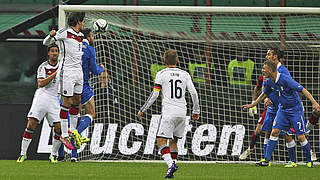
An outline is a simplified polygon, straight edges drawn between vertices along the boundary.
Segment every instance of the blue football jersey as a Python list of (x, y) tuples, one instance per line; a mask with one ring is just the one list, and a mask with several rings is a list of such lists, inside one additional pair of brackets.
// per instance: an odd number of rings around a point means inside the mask
[(282, 74), (284, 74), (291, 77), (291, 75), (289, 71), (285, 66), (281, 65), (277, 68), (277, 71)]
[(101, 66), (97, 65), (96, 60), (96, 52), (94, 48), (87, 43), (89, 42), (85, 40), (81, 43), (83, 43), (83, 49), (82, 47), (83, 53), (82, 60), (83, 78), (83, 85), (89, 85), (89, 78), (90, 72), (96, 75), (101, 74), (104, 70)]
[(268, 96), (274, 91), (278, 94), (278, 98), (280, 106), (281, 107), (286, 109), (289, 108), (294, 107), (298, 105), (301, 105), (301, 101), (299, 96), (297, 92), (301, 92), (302, 91), (304, 87), (302, 86), (294, 80), (289, 76), (285, 74), (278, 73), (277, 76), (276, 82), (273, 82), (269, 77), (267, 80), (265, 84), (266, 84), (264, 91)]

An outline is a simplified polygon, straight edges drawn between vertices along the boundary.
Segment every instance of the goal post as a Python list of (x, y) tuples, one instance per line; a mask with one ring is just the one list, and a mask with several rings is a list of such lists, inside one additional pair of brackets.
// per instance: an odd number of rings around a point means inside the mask
[[(248, 112), (241, 110), (240, 106), (252, 101), (253, 90), (262, 67), (268, 48), (275, 47), (284, 51), (284, 64), (289, 70), (294, 79), (308, 89), (318, 101), (320, 93), (319, 89), (320, 53), (319, 45), (320, 35), (320, 8), (272, 7), (223, 7), (165, 6), (102, 6), (80, 5), (60, 5), (59, 10), (59, 28), (65, 27), (69, 12), (86, 12), (85, 26), (91, 28), (94, 21), (101, 18), (109, 21), (109, 27), (106, 33), (95, 34), (95, 48), (97, 52), (97, 61), (105, 65), (110, 76), (103, 79), (92, 75), (90, 79), (95, 94), (96, 110), (96, 117), (89, 129), (90, 142), (81, 148), (80, 158), (94, 160), (160, 160), (156, 146), (156, 134), (160, 118), (161, 108), (160, 97), (145, 114), (141, 122), (136, 118), (136, 114), (151, 93), (156, 72), (164, 68), (162, 56), (165, 50), (174, 49), (178, 50), (180, 68), (190, 73), (199, 95), (201, 111), (200, 120), (194, 124), (190, 120), (192, 105), (191, 99), (187, 94), (188, 110), (186, 121), (185, 136), (179, 140), (179, 160), (192, 161), (238, 161), (238, 157), (249, 145), (251, 133), (255, 130), (259, 117), (264, 108), (261, 103), (258, 107), (258, 115), (254, 117), (249, 117)], [(288, 161), (286, 144), (281, 138), (273, 155), (273, 161)], [(319, 126), (315, 126), (308, 138), (315, 152), (319, 152)], [(255, 161), (262, 157), (263, 149), (263, 134), (256, 145), (255, 152), (247, 160)], [(311, 114), (312, 104), (303, 96), (306, 118)], [(297, 155), (298, 161), (303, 161), (303, 154), (297, 142)]]

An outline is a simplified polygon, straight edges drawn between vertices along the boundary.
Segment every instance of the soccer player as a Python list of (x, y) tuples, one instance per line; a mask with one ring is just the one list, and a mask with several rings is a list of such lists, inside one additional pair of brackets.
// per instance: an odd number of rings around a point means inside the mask
[(44, 62), (38, 67), (37, 76), (38, 88), (35, 93), (32, 104), (31, 108), (27, 116), (28, 118), (27, 126), (25, 130), (21, 144), (21, 152), (17, 162), (22, 163), (27, 159), (27, 151), (30, 144), (32, 140), (32, 137), (37, 126), (43, 119), (45, 116), (50, 126), (54, 126), (54, 136), (52, 144), (53, 144), (51, 154), (49, 158), (52, 163), (57, 163), (57, 152), (61, 144), (60, 137), (61, 132), (61, 128), (59, 114), (59, 108), (58, 91), (59, 83), (56, 76), (58, 67), (59, 65), (58, 61), (59, 49), (56, 44), (51, 44), (48, 48), (48, 60)]
[[(87, 28), (82, 31), (84, 35), (83, 46), (82, 66), (83, 74), (83, 80), (84, 80), (82, 93), (81, 98), (81, 105), (83, 105), (85, 110), (85, 115), (81, 117), (78, 124), (77, 129), (79, 135), (89, 126), (95, 117), (95, 107), (94, 94), (89, 83), (89, 78), (90, 72), (95, 75), (99, 75), (104, 72), (105, 72), (104, 67), (103, 65), (97, 65), (96, 60), (96, 52), (94, 46), (93, 48), (94, 42), (94, 38), (93, 34), (91, 30)], [(77, 144), (76, 147), (72, 152), (71, 162), (75, 162), (78, 161), (77, 158), (77, 148), (81, 148)], [(84, 137), (78, 137), (80, 138), (80, 142), (83, 143), (87, 142), (91, 139)], [(58, 154), (61, 158), (63, 155)]]
[[(157, 144), (162, 157), (167, 164), (168, 168), (165, 178), (174, 178), (174, 172), (179, 168), (176, 164), (178, 153), (177, 140), (183, 137), (183, 133), (185, 128), (186, 104), (185, 95), (186, 89), (190, 92), (193, 103), (192, 119), (195, 121), (199, 119), (200, 109), (199, 104), (198, 95), (190, 76), (187, 72), (177, 68), (178, 58), (177, 50), (168, 49), (164, 54), (164, 64), (168, 67), (156, 73), (155, 83), (153, 91), (148, 99), (137, 114), (138, 119), (141, 120), (143, 114), (153, 103), (159, 95), (160, 91), (162, 92), (162, 113), (159, 128), (157, 134)], [(169, 146), (167, 146), (167, 141), (169, 138)]]
[(63, 55), (61, 64), (61, 68), (60, 77), (61, 85), (62, 105), (60, 111), (61, 126), (62, 132), (61, 138), (64, 144), (68, 146), (70, 142), (68, 131), (68, 115), (70, 119), (70, 130), (74, 138), (75, 142), (78, 146), (81, 145), (78, 132), (76, 130), (80, 102), (81, 100), (81, 94), (83, 86), (83, 75), (81, 63), (82, 61), (81, 59), (83, 54), (82, 49), (82, 43), (83, 35), (81, 31), (84, 27), (84, 20), (85, 14), (81, 12), (72, 12), (68, 18), (68, 22), (69, 28), (63, 28), (57, 31), (53, 30), (49, 32), (51, 33), (44, 39), (43, 44), (46, 45), (54, 41), (60, 41), (61, 43)]
[(277, 144), (278, 137), (281, 131), (288, 132), (292, 126), (300, 142), (306, 158), (307, 160), (307, 167), (313, 167), (313, 163), (311, 159), (310, 151), (310, 147), (305, 135), (307, 131), (305, 124), (303, 108), (301, 102), (299, 95), (295, 92), (302, 92), (312, 103), (313, 107), (316, 111), (320, 110), (319, 104), (315, 101), (313, 97), (308, 91), (289, 76), (282, 73), (277, 72), (277, 66), (273, 62), (268, 60), (264, 64), (262, 71), (263, 75), (268, 78), (265, 84), (264, 92), (261, 94), (255, 102), (251, 104), (248, 104), (241, 106), (245, 109), (253, 107), (263, 99), (269, 95), (273, 90), (278, 94), (279, 108), (273, 124), (271, 135), (268, 143), (265, 158), (266, 159), (258, 164), (260, 166), (270, 166), (271, 157), (275, 147)]
[[(239, 159), (242, 160), (244, 159), (253, 152), (253, 148), (256, 141), (257, 141), (257, 137), (261, 132), (262, 130), (265, 134), (264, 145), (264, 154), (265, 154), (267, 143), (269, 139), (272, 127), (272, 124), (276, 115), (276, 113), (278, 109), (278, 102), (277, 98), (274, 98), (274, 93), (270, 93), (268, 98), (264, 98), (266, 106), (267, 105), (264, 113), (261, 119), (259, 119), (256, 130), (251, 137), (250, 146), (245, 152), (240, 155)], [(268, 60), (273, 61), (276, 65), (277, 63), (277, 70), (279, 73), (283, 73), (291, 77), (290, 73), (289, 73), (288, 69), (281, 64), (280, 60), (283, 56), (282, 52), (276, 48), (272, 48), (267, 51), (265, 59)], [(294, 166), (296, 164), (291, 162), (295, 162), (296, 152), (295, 154), (296, 150), (295, 142), (291, 136), (284, 133), (281, 133), (281, 135), (284, 135), (284, 139), (286, 140), (286, 145), (288, 149), (289, 153), (290, 160), (292, 160), (293, 161), (289, 161), (290, 166)], [(254, 92), (254, 99), (255, 101), (258, 96), (258, 92)], [(258, 81), (259, 84), (259, 81), (263, 84), (263, 74)], [(249, 112), (250, 114), (250, 109), (253, 109), (251, 108), (250, 107)]]
[[(283, 58), (283, 52), (276, 48), (273, 48), (269, 49), (266, 55), (266, 60), (270, 60), (274, 62), (277, 66), (277, 70), (279, 73), (283, 73), (291, 77), (291, 76), (287, 68), (283, 65), (282, 64), (280, 60), (281, 59)], [(289, 157), (291, 153), (291, 157), (295, 160), (296, 152), (295, 142), (290, 134), (294, 134), (294, 130), (289, 132), (289, 134), (282, 133), (279, 135), (284, 135), (284, 139), (286, 140), (286, 145), (288, 149), (289, 153)], [(273, 120), (266, 120), (270, 123), (264, 126), (270, 126), (266, 128), (264, 127), (261, 129), (266, 132), (266, 139), (269, 139), (272, 128), (272, 124), (276, 113), (278, 108), (274, 106), (275, 107), (270, 108), (270, 113), (271, 113), (273, 117), (271, 119)], [(310, 145), (312, 162), (317, 160), (317, 159), (316, 155)], [(316, 118), (309, 117), (310, 122), (306, 125), (313, 123), (314, 125)], [(295, 163), (291, 163), (294, 162), (291, 160), (286, 167), (295, 166)], [(302, 95), (301, 93), (295, 92), (301, 97)], [(268, 110), (267, 114), (267, 116), (269, 112)], [(310, 130), (309, 128), (306, 129)], [(271, 102), (268, 103), (271, 104)]]

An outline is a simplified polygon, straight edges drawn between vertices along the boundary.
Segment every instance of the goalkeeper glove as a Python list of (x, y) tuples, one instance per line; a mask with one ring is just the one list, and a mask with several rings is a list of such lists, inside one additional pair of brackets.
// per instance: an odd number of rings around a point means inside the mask
[[(255, 106), (251, 108), (249, 108), (249, 115), (250, 117), (254, 117), (255, 114), (256, 116), (257, 112), (257, 107)], [(252, 104), (254, 102), (253, 100)]]

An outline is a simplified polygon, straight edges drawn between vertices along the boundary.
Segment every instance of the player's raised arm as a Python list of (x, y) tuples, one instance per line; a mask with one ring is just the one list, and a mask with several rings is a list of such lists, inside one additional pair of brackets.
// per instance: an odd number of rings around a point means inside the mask
[(56, 34), (56, 30), (51, 30), (49, 34), (50, 35), (47, 35), (45, 39), (43, 41), (43, 45), (47, 46), (54, 42), (54, 37)]
[(55, 30), (51, 30), (44, 40), (43, 41), (43, 45), (48, 46), (56, 41), (66, 39), (67, 37), (67, 33), (66, 28), (62, 28), (57, 31)]

